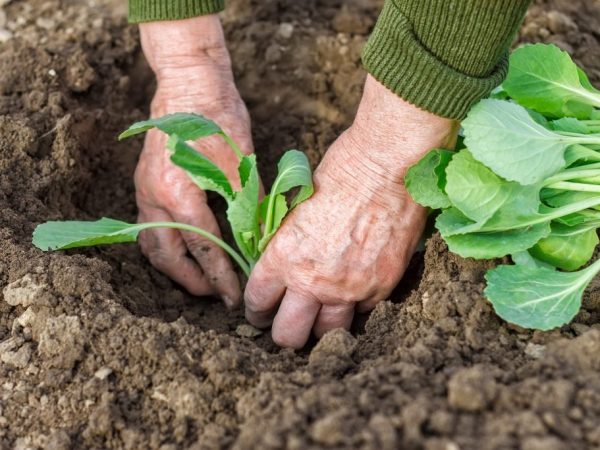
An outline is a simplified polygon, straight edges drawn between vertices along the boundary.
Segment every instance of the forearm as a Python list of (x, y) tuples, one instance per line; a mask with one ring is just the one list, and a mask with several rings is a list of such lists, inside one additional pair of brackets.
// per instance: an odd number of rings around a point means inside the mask
[(458, 119), (462, 118), (473, 104), (501, 83), (506, 74), (508, 62), (506, 53), (529, 5), (529, 0), (386, 0), (386, 4), (363, 55), (364, 66), (375, 78), (404, 99), (421, 108), (441, 116)]

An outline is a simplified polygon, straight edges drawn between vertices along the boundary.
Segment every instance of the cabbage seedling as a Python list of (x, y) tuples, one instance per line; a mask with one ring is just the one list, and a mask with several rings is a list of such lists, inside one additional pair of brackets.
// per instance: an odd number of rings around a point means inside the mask
[[(38, 226), (33, 233), (33, 245), (45, 251), (66, 249), (107, 244), (135, 242), (141, 231), (153, 228), (172, 228), (196, 233), (218, 245), (230, 255), (248, 276), (289, 211), (311, 196), (314, 190), (310, 165), (305, 154), (297, 150), (288, 150), (278, 163), (278, 173), (270, 193), (261, 202), (259, 176), (255, 155), (244, 155), (234, 141), (214, 122), (200, 115), (191, 113), (178, 113), (136, 123), (119, 136), (121, 140), (157, 128), (169, 136), (167, 147), (171, 154), (171, 162), (184, 170), (200, 189), (217, 192), (227, 203), (227, 216), (238, 251), (212, 233), (184, 223), (168, 222), (157, 222), (133, 224), (107, 218), (92, 222), (86, 221), (51, 221)], [(239, 161), (238, 170), (241, 182), (241, 189), (237, 191), (233, 189), (225, 174), (210, 160), (190, 146), (188, 142), (217, 134), (227, 142)], [(285, 195), (294, 188), (298, 188), (296, 195), (289, 203)]]

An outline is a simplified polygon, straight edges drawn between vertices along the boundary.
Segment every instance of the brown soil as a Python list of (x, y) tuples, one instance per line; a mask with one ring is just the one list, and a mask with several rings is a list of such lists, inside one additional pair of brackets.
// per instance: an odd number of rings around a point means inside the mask
[[(484, 263), (463, 260), (449, 253), (437, 236), (429, 240), (424, 258), (416, 258), (406, 282), (352, 334), (336, 330), (300, 353), (275, 348), (267, 333), (256, 337), (239, 312), (230, 314), (216, 300), (191, 298), (149, 266), (134, 245), (46, 254), (31, 247), (30, 238), (34, 225), (48, 219), (108, 216), (134, 220), (132, 176), (140, 143), (117, 143), (114, 136), (132, 121), (145, 117), (152, 87), (151, 76), (141, 56), (136, 28), (125, 25), (123, 1), (15, 0), (6, 4), (6, 29), (13, 34), (0, 48), (0, 292), (0, 449), (209, 449), (341, 448), (454, 450), (459, 449), (502, 449), (547, 450), (600, 448), (600, 287), (590, 289), (583, 309), (571, 326), (548, 333), (524, 331), (500, 322), (482, 296)], [(252, 113), (256, 143), (262, 163), (270, 168), (283, 149), (294, 146), (306, 150), (315, 164), (336, 135), (350, 123), (364, 77), (359, 61), (360, 50), (374, 22), (380, 2), (365, 0), (232, 0), (224, 17), (239, 85)], [(540, 1), (532, 7), (520, 40), (555, 42), (572, 52), (597, 84), (600, 80), (600, 3), (596, 0)]]

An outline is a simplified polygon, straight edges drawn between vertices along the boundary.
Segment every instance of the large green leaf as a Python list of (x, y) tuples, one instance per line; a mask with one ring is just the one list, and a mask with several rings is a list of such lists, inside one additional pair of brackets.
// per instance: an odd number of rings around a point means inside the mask
[(588, 268), (577, 272), (560, 272), (545, 268), (536, 268), (524, 266), (512, 266), (502, 265), (486, 273), (487, 287), (484, 292), (487, 297), (491, 302), (497, 314), (506, 321), (523, 327), (544, 330), (549, 330), (564, 325), (573, 319), (580, 309), (582, 296), (586, 287), (600, 269), (599, 260)]
[(446, 169), (446, 192), (451, 203), (469, 218), (476, 222), (485, 222), (501, 209), (505, 209), (504, 214), (519, 215), (524, 216), (537, 212), (539, 204), (538, 189), (534, 186), (524, 186), (517, 183), (508, 181), (498, 176), (488, 168), (474, 158), (468, 150), (463, 150), (456, 154)]
[(478, 259), (488, 259), (505, 256), (529, 249), (541, 239), (550, 234), (550, 225), (549, 221), (529, 226), (517, 227), (510, 229), (495, 231), (479, 231), (484, 228), (484, 224), (478, 224), (468, 219), (457, 208), (450, 208), (441, 212), (436, 221), (436, 226), (451, 251), (463, 257), (470, 257)]
[(204, 190), (217, 192), (229, 202), (233, 199), (233, 191), (228, 179), (221, 169), (206, 157), (193, 148), (177, 135), (172, 135), (169, 139), (168, 146), (173, 153), (170, 160), (176, 165), (185, 170), (188, 175), (197, 186)]
[(434, 149), (428, 153), (416, 164), (411, 167), (408, 171), (405, 178), (405, 185), (413, 200), (421, 205), (435, 209), (445, 208), (451, 206), (451, 204), (444, 190), (446, 183), (446, 168), (455, 153), (444, 149)]
[(594, 106), (600, 106), (600, 96), (591, 86), (586, 76), (578, 68), (567, 53), (553, 45), (536, 44), (524, 46), (515, 50), (510, 57), (510, 66), (508, 76), (502, 86), (511, 97), (524, 106), (553, 117), (571, 116), (584, 119), (590, 116)]
[(573, 142), (573, 138), (563, 136), (545, 128), (534, 121), (525, 108), (513, 103), (490, 99), (485, 99), (473, 107), (463, 122), (466, 144), (475, 158), (490, 168), (498, 175), (510, 181), (514, 181), (526, 185), (539, 183), (565, 166), (564, 154), (567, 147)]
[(570, 271), (577, 270), (588, 262), (592, 258), (595, 248), (599, 242), (597, 232), (597, 223), (590, 223), (572, 227), (559, 223), (553, 223), (551, 234), (547, 237), (541, 240), (533, 247), (530, 250), (531, 255), (538, 259), (561, 269)]
[(158, 118), (137, 122), (119, 136), (120, 140), (145, 132), (153, 128), (157, 128), (169, 135), (176, 135), (185, 141), (190, 141), (216, 134), (222, 134), (221, 128), (214, 122), (201, 115), (192, 113), (175, 113)]
[[(536, 224), (535, 225), (497, 231), (478, 231), (481, 227), (465, 218), (458, 210), (451, 208), (439, 215), (436, 224), (451, 251), (463, 257), (469, 257), (477, 259), (488, 259), (501, 257), (530, 249), (534, 245), (541, 239), (550, 234), (550, 225), (549, 221)], [(469, 229), (473, 230), (468, 232), (461, 232)]]
[(83, 221), (50, 221), (37, 226), (33, 234), (33, 244), (38, 248), (45, 251), (52, 250), (58, 250), (107, 244), (135, 242), (139, 233), (139, 229), (134, 225), (124, 222), (108, 218), (103, 218), (95, 222)]
[(228, 202), (227, 217), (237, 244), (245, 257), (250, 260), (254, 260), (258, 259), (258, 242), (260, 238), (259, 219), (259, 196), (260, 184), (255, 155), (250, 155), (243, 158), (245, 164), (248, 171), (245, 182), (241, 190), (235, 193), (234, 198)]

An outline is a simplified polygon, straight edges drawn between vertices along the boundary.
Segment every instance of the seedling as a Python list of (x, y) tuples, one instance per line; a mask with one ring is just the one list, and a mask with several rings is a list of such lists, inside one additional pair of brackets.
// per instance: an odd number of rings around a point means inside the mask
[(600, 112), (600, 92), (593, 87), (585, 74), (566, 53), (554, 46), (537, 44), (521, 47), (512, 54), (509, 75), (502, 88), (473, 107), (463, 122), (464, 147), (455, 152), (436, 148), (408, 171), (406, 185), (414, 200), (427, 207), (442, 210), (436, 221), (436, 226), (452, 251), (464, 257), (487, 259), (511, 255), (516, 265), (499, 267), (488, 272), (486, 294), (498, 314), (506, 320), (524, 327), (546, 330), (568, 323), (579, 311), (584, 290), (600, 269), (600, 260), (574, 273), (591, 260), (598, 242), (597, 230), (600, 226)]
[[(184, 170), (200, 189), (217, 192), (227, 203), (227, 216), (238, 251), (212, 233), (187, 224), (171, 222), (157, 222), (133, 224), (107, 218), (92, 222), (80, 221), (53, 221), (39, 225), (33, 233), (33, 242), (35, 246), (45, 251), (118, 243), (135, 242), (141, 231), (153, 228), (170, 228), (194, 232), (208, 239), (225, 250), (248, 276), (286, 216), (293, 208), (310, 197), (314, 190), (310, 165), (305, 155), (297, 150), (288, 150), (278, 163), (278, 173), (270, 193), (261, 202), (260, 197), (260, 182), (255, 155), (244, 155), (234, 141), (214, 122), (198, 114), (179, 113), (136, 123), (119, 136), (121, 140), (157, 128), (169, 136), (167, 147), (171, 154), (171, 161)], [(241, 182), (241, 190), (235, 191), (224, 173), (211, 161), (187, 143), (213, 135), (218, 135), (227, 142), (239, 161), (238, 170)], [(298, 187), (296, 194), (289, 203), (285, 194)]]

